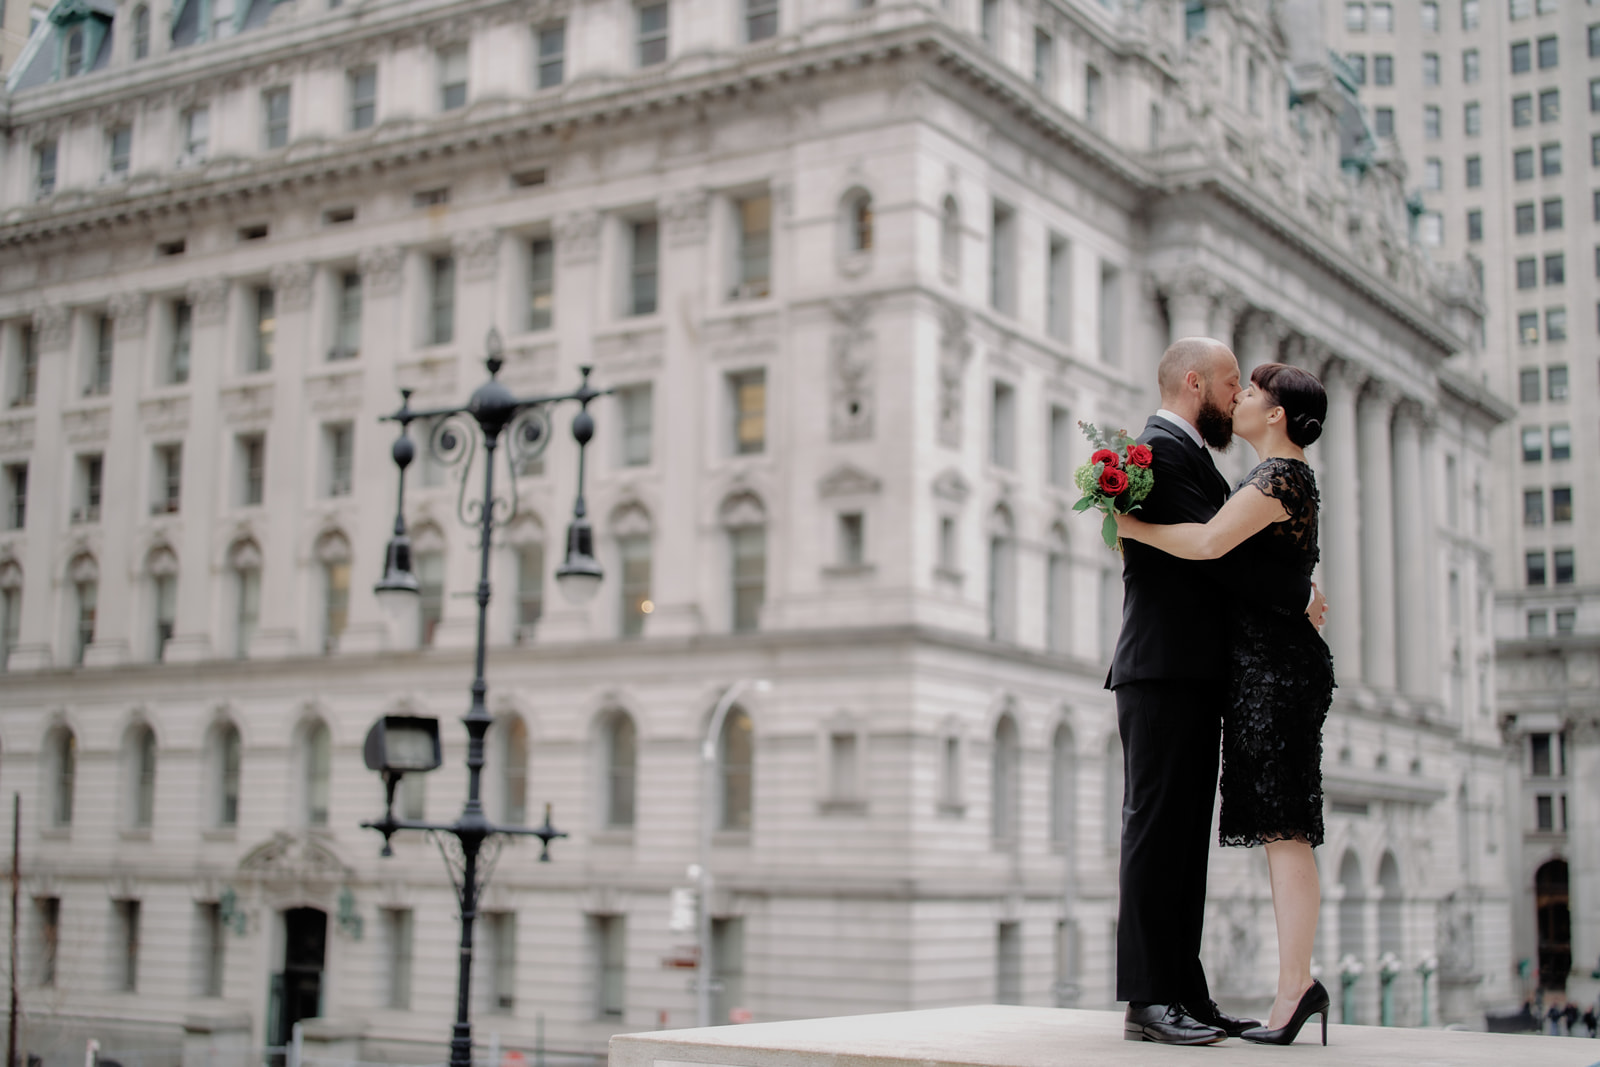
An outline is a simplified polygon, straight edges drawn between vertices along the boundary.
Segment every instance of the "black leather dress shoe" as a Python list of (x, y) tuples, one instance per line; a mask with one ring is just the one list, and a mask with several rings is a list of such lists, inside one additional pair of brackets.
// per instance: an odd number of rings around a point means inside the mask
[(1125, 1015), (1125, 1039), (1132, 1041), (1149, 1041), (1177, 1045), (1206, 1045), (1224, 1040), (1228, 1035), (1222, 1029), (1199, 1022), (1185, 1011), (1181, 1004), (1138, 1004), (1130, 1003)]
[(1234, 1017), (1223, 1012), (1213, 999), (1200, 1004), (1185, 1006), (1190, 1016), (1201, 1023), (1223, 1030), (1230, 1037), (1240, 1037), (1245, 1030), (1261, 1027), (1262, 1023), (1252, 1019)]

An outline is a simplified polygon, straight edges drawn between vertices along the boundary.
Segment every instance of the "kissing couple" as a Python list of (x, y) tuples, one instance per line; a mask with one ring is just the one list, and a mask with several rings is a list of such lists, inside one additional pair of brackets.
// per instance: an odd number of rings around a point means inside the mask
[[(1236, 357), (1224, 343), (1210, 338), (1184, 338), (1169, 346), (1157, 367), (1161, 406), (1137, 440), (1152, 453), (1153, 487), (1137, 513), (1116, 518), (1125, 549), (1123, 622), (1106, 685), (1115, 695), (1125, 772), (1117, 932), (1117, 999), (1126, 1001), (1125, 1038), (1183, 1045), (1212, 1044), (1231, 1036), (1262, 1043), (1291, 1044), (1308, 1018), (1320, 1014), (1325, 1045), (1330, 996), (1309, 970), (1321, 896), (1312, 849), (1324, 841), (1320, 737), (1334, 688), (1332, 657), (1320, 634), (1327, 604), (1310, 578), (1318, 560), (1318, 492), (1303, 450), (1320, 436), (1328, 402), (1320, 381), (1303, 369), (1276, 363), (1261, 365), (1243, 384)], [(1278, 937), (1279, 969), (1275, 999), (1267, 1023), (1227, 1015), (1212, 999), (1200, 959), (1212, 810), (1217, 789), (1221, 749), (1221, 844), (1265, 847)], [(1260, 461), (1232, 493), (1208, 450), (1225, 451), (1236, 433), (1253, 447)]]

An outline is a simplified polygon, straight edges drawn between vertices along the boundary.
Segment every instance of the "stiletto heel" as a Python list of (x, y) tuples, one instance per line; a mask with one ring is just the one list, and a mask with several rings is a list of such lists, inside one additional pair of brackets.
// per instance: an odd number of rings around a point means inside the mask
[(1291, 1018), (1282, 1028), (1270, 1030), (1263, 1027), (1247, 1030), (1239, 1036), (1248, 1041), (1267, 1044), (1288, 1045), (1294, 1042), (1306, 1021), (1314, 1015), (1321, 1014), (1323, 1045), (1327, 1045), (1327, 1016), (1332, 1002), (1326, 988), (1316, 979), (1303, 994)]

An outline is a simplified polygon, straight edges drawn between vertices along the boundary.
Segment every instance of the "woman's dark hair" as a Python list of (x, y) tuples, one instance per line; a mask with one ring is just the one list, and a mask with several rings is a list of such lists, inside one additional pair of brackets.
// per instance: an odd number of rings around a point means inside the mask
[(1287, 437), (1296, 445), (1303, 448), (1313, 444), (1320, 436), (1327, 411), (1327, 397), (1323, 386), (1316, 376), (1303, 369), (1280, 363), (1267, 363), (1257, 367), (1251, 372), (1250, 381), (1271, 399), (1274, 405), (1283, 407), (1287, 417)]

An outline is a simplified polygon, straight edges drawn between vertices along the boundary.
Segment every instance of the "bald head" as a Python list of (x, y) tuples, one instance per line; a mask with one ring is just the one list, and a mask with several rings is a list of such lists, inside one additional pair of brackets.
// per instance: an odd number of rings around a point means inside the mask
[(1172, 403), (1181, 401), (1185, 394), (1187, 377), (1191, 372), (1197, 375), (1203, 391), (1217, 373), (1225, 369), (1234, 370), (1237, 365), (1231, 350), (1219, 340), (1203, 337), (1186, 337), (1173, 342), (1161, 357), (1157, 373), (1158, 386), (1164, 406), (1177, 410)]

